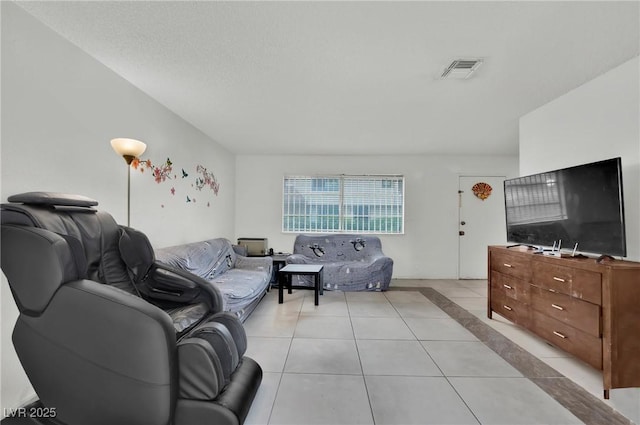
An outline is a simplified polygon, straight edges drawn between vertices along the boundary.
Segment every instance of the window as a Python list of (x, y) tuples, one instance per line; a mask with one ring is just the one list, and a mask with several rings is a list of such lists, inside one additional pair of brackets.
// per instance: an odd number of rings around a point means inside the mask
[(283, 232), (316, 232), (320, 233), (341, 232), (400, 234), (404, 232), (404, 178), (400, 176), (285, 176), (283, 187)]
[(329, 178), (312, 178), (312, 192), (335, 192), (339, 191), (339, 179)]

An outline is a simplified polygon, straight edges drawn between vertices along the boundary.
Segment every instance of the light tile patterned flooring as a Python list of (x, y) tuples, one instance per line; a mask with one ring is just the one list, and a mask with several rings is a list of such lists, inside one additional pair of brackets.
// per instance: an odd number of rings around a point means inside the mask
[(391, 287), (403, 287), (403, 291), (389, 291), (382, 293), (356, 292), (325, 292), (318, 307), (313, 304), (313, 291), (296, 289), (292, 295), (285, 294), (284, 304), (277, 304), (277, 289), (270, 292), (244, 324), (250, 342), (247, 354), (262, 366), (264, 373), (263, 381), (245, 424), (379, 424), (579, 424), (584, 423), (487, 346), (420, 292), (418, 287), (431, 287), (557, 370), (574, 380), (597, 396), (601, 395), (601, 375), (496, 315), (490, 321), (486, 316), (487, 294), (486, 281), (428, 280), (395, 280)]

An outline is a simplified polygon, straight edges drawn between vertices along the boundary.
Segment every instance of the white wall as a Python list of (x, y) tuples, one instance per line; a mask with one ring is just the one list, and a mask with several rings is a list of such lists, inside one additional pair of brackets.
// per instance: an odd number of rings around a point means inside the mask
[[(233, 239), (235, 196), (235, 157), (193, 127), (104, 66), (36, 20), (14, 4), (1, 1), (2, 23), (1, 196), (3, 203), (10, 194), (41, 190), (83, 194), (98, 200), (100, 208), (110, 212), (119, 223), (126, 223), (126, 163), (111, 150), (109, 140), (115, 137), (133, 137), (144, 141), (149, 145), (143, 157), (160, 164), (170, 157), (177, 177), (157, 185), (148, 169), (143, 173), (132, 170), (131, 225), (145, 232), (157, 247), (221, 236)], [(1, 285), (2, 343), (0, 408), (14, 408), (29, 400), (33, 392), (16, 357), (10, 338), (17, 311), (3, 274)], [(191, 186), (197, 174), (195, 168), (199, 163), (213, 172), (221, 184), (218, 197), (209, 189), (198, 190)], [(182, 179), (182, 167), (190, 175)], [(197, 201), (186, 203), (186, 196)], [(172, 186), (176, 191), (175, 196), (170, 193)]]
[(520, 123), (520, 172), (524, 175), (622, 156), (628, 260), (640, 261), (640, 88), (639, 58), (631, 60), (521, 118)]
[[(394, 259), (394, 278), (456, 278), (458, 270), (458, 175), (492, 176), (501, 175), (512, 177), (517, 176), (517, 158), (513, 157), (395, 156), (271, 156), (237, 155), (236, 160), (236, 182), (238, 193), (236, 200), (236, 236), (241, 237), (267, 237), (271, 248), (276, 251), (291, 252), (296, 234), (282, 233), (282, 193), (283, 175), (341, 174), (401, 174), (405, 176), (405, 235), (381, 235), (383, 252)], [(486, 255), (484, 251), (478, 255)]]
[[(520, 171), (524, 175), (620, 156), (622, 158), (628, 259), (640, 262), (640, 74), (639, 59), (636, 57), (593, 80), (521, 118), (520, 123)], [(620, 411), (636, 423), (640, 424), (640, 389), (620, 389), (611, 391), (611, 403)]]

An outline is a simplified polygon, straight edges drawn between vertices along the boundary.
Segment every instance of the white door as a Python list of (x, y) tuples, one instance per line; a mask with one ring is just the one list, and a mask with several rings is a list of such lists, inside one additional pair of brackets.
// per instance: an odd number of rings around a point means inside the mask
[[(459, 176), (459, 279), (487, 279), (487, 246), (492, 245), (506, 244), (506, 230), (504, 204), (504, 191), (503, 186), (504, 176)], [(474, 195), (474, 185), (478, 193)], [(486, 196), (490, 187), (490, 193)]]

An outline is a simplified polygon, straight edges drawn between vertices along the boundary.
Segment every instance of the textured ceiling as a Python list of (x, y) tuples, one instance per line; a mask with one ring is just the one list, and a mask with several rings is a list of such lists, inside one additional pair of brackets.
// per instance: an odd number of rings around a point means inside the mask
[[(453, 154), (512, 155), (517, 153), (519, 117), (639, 54), (640, 34), (639, 2), (627, 2), (505, 2), (213, 2), (201, 1), (171, 2), (61, 2), (18, 2), (24, 9), (234, 153), (311, 154)], [(483, 58), (485, 63), (469, 80), (439, 80), (438, 76), (451, 60), (462, 57)]]

